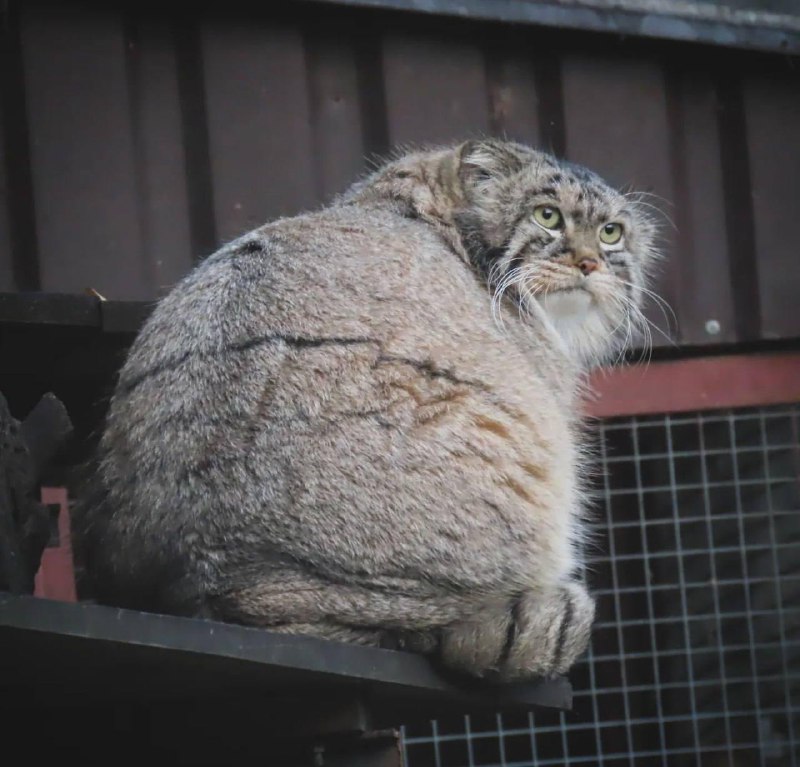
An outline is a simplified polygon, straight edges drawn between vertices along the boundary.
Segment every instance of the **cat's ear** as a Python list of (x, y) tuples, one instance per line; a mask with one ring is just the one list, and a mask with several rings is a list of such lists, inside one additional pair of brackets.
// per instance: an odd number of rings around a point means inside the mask
[(520, 171), (524, 166), (524, 160), (516, 146), (512, 144), (495, 140), (470, 140), (461, 145), (458, 149), (459, 167), (459, 175), (463, 185), (468, 186), (488, 179), (506, 177)]

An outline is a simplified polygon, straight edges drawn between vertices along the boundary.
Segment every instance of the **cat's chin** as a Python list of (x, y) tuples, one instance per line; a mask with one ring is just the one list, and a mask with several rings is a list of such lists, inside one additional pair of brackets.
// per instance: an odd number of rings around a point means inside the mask
[(564, 344), (565, 350), (583, 366), (591, 366), (600, 362), (606, 354), (609, 338), (607, 319), (596, 299), (588, 290), (580, 287), (557, 290), (536, 298)]
[(593, 296), (586, 289), (575, 287), (546, 293), (538, 298), (542, 306), (551, 320), (557, 324), (564, 322), (572, 323), (585, 321), (588, 312), (592, 311)]

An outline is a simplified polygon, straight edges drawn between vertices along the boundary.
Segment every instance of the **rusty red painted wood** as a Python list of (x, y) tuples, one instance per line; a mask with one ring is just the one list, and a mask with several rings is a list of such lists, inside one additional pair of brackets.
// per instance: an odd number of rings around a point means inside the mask
[(587, 412), (594, 417), (667, 413), (800, 402), (800, 352), (791, 353), (721, 356), (652, 363), (648, 366), (633, 366), (598, 372), (592, 377)]
[(42, 487), (41, 492), (41, 501), (45, 506), (58, 505), (58, 545), (45, 548), (42, 556), (40, 568), (35, 577), (35, 596), (62, 601), (73, 602), (77, 601), (71, 541), (70, 521), (67, 490), (62, 487)]

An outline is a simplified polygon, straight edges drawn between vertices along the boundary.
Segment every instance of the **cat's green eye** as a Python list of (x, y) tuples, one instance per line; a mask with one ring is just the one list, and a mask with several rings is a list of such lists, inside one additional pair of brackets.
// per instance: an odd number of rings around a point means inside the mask
[(599, 238), (602, 243), (609, 245), (616, 244), (622, 238), (623, 228), (621, 224), (617, 223), (607, 223), (599, 230)]
[(546, 229), (557, 229), (561, 227), (563, 220), (562, 214), (558, 208), (550, 205), (538, 205), (533, 212), (534, 220)]

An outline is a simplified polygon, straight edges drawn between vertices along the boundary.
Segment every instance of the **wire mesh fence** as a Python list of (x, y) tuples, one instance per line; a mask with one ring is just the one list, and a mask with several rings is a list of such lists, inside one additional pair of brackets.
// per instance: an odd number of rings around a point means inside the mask
[(587, 578), (599, 603), (590, 651), (571, 673), (576, 696), (571, 713), (538, 712), (534, 715), (470, 717), (436, 721), (404, 732), (404, 749), (408, 767), (591, 765), (654, 767), (800, 767), (800, 405), (608, 420), (599, 427), (595, 541), (588, 557)]

